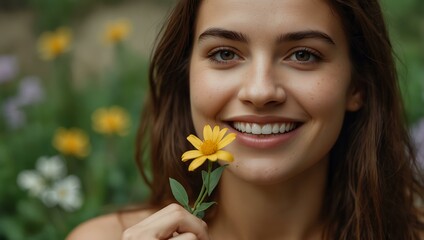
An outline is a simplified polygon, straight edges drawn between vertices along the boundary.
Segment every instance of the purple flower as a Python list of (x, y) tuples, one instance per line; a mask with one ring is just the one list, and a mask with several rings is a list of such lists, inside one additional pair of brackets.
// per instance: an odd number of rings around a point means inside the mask
[(20, 83), (18, 91), (16, 95), (5, 100), (1, 106), (1, 112), (4, 117), (5, 121), (9, 128), (13, 129), (17, 129), (23, 126), (26, 122), (26, 116), (22, 108), (23, 107), (39, 102), (44, 98), (44, 93), (40, 83), (40, 80), (36, 77), (31, 76), (29, 77), (25, 77)]
[(1, 109), (5, 119), (6, 123), (10, 128), (15, 129), (22, 127), (26, 122), (26, 117), (23, 111), (19, 108), (19, 104), (16, 98), (13, 97), (6, 100), (3, 104)]
[(412, 137), (417, 151), (417, 159), (419, 163), (423, 166), (424, 166), (424, 118), (423, 118), (414, 126), (412, 127), (411, 132)]
[(0, 84), (3, 83), (10, 81), (14, 78), (16, 77), (18, 70), (17, 60), (15, 56), (11, 56), (3, 55), (4, 56), (0, 56)]
[(18, 104), (21, 106), (24, 106), (36, 103), (41, 101), (43, 98), (44, 93), (42, 88), (40, 82), (39, 78), (34, 76), (28, 76), (30, 77), (26, 77), (21, 81), (18, 92), (17, 97)]

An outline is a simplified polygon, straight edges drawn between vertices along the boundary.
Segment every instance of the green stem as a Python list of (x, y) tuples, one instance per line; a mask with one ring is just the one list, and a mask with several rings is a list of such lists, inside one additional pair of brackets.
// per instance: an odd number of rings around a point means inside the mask
[(196, 200), (191, 213), (193, 213), (196, 209), (201, 200), (203, 195), (204, 195), (206, 188), (204, 184), (202, 184), (202, 187), (197, 199)]
[(206, 182), (207, 187), (205, 187), (205, 184), (202, 184), (202, 188), (197, 200), (196, 201), (193, 208), (193, 212), (196, 211), (197, 207), (203, 202), (208, 193), (209, 186), (210, 182), (210, 178), (212, 166), (212, 162), (210, 161), (208, 161), (208, 165), (207, 180), (207, 184)]
[(61, 210), (56, 207), (55, 207), (49, 211), (50, 218), (53, 225), (57, 227), (60, 231), (61, 232), (68, 232), (69, 229), (68, 228), (66, 224), (65, 216), (60, 212)]

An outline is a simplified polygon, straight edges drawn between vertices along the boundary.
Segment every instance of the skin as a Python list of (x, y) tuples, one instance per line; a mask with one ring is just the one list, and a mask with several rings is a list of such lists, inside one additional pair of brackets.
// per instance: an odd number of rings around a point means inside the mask
[[(204, 0), (201, 6), (195, 28), (195, 38), (190, 64), (190, 98), (194, 126), (200, 137), (204, 124), (218, 125), (238, 134), (237, 139), (225, 149), (234, 155), (235, 161), (225, 170), (220, 183), (218, 205), (215, 217), (208, 224), (190, 215), (180, 206), (173, 204), (154, 213), (144, 211), (124, 216), (128, 229), (124, 232), (122, 239), (221, 239), (320, 239), (322, 231), (321, 210), (327, 172), (328, 154), (340, 132), (345, 112), (358, 110), (362, 103), (361, 94), (351, 87), (351, 64), (348, 53), (348, 45), (338, 16), (332, 11), (324, 0)], [(96, 229), (108, 227), (114, 234), (103, 234), (101, 239), (115, 239), (123, 230), (116, 227), (118, 221), (110, 215), (88, 222), (73, 232), (68, 239), (85, 239), (84, 235)], [(294, 130), (285, 134), (254, 135), (239, 132), (234, 126), (234, 122), (264, 124), (294, 123)]]
[[(324, 159), (338, 137), (346, 110), (354, 110), (351, 106), (355, 99), (349, 88), (351, 72), (347, 43), (339, 20), (323, 1), (298, 0), (294, 1), (240, 1), (205, 1), (201, 7), (196, 30), (196, 40), (193, 50), (190, 68), (190, 88), (193, 120), (197, 133), (201, 134), (204, 124), (217, 125), (228, 128), (239, 135), (235, 143), (226, 148), (234, 154), (236, 161), (227, 168), (242, 179), (261, 184), (278, 184), (296, 175)], [(233, 128), (233, 122), (272, 123), (295, 122), (302, 125), (282, 142), (271, 135), (256, 136), (240, 133)], [(285, 40), (278, 42), (278, 37), (284, 35), (312, 30), (328, 35), (332, 42), (319, 36), (314, 36), (295, 41)], [(225, 36), (207, 35), (211, 29), (218, 29), (240, 33), (245, 36), (247, 42), (227, 39)], [(221, 60), (225, 54), (233, 54), (226, 62), (222, 61), (218, 63), (210, 60), (211, 58)], [(306, 61), (300, 61), (296, 53), (310, 55)], [(307, 53), (304, 48), (313, 52)]]
[[(320, 216), (327, 169), (327, 155), (339, 135), (345, 112), (358, 110), (361, 102), (360, 93), (351, 89), (351, 65), (348, 53), (348, 45), (339, 19), (324, 1), (296, 0), (274, 1), (215, 0), (204, 2), (200, 8), (190, 68), (190, 87), (193, 121), (198, 135), (205, 124), (218, 125), (238, 134), (237, 140), (226, 148), (236, 159), (224, 172), (221, 182), (218, 216), (209, 224), (210, 232), (214, 239), (283, 239), (318, 239), (321, 232), (321, 221)], [(238, 132), (234, 127), (234, 122), (265, 124), (295, 122), (299, 128), (285, 135), (255, 135)], [(296, 33), (300, 38), (289, 38)]]

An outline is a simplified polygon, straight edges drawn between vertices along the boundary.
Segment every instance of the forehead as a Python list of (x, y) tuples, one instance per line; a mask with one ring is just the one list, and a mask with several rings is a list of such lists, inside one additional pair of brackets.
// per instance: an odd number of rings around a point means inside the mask
[(198, 15), (196, 25), (196, 37), (209, 28), (219, 27), (241, 32), (252, 33), (265, 37), (274, 35), (278, 35), (285, 32), (293, 32), (301, 30), (315, 30), (324, 32), (333, 37), (336, 42), (343, 42), (345, 39), (341, 21), (338, 15), (331, 9), (329, 4), (324, 0), (204, 0), (201, 4)]

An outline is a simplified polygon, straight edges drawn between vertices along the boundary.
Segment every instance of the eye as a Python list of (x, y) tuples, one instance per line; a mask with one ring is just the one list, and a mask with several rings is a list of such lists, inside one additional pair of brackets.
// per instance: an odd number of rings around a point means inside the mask
[(222, 49), (217, 49), (208, 54), (208, 57), (211, 61), (219, 63), (224, 63), (224, 64), (229, 62), (238, 60), (242, 59), (232, 50), (228, 49), (224, 49), (220, 48)]
[(301, 49), (303, 50), (298, 50), (293, 53), (289, 56), (289, 60), (292, 61), (303, 63), (312, 63), (317, 62), (320, 60), (321, 60), (320, 54), (310, 49)]

